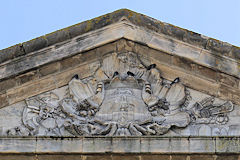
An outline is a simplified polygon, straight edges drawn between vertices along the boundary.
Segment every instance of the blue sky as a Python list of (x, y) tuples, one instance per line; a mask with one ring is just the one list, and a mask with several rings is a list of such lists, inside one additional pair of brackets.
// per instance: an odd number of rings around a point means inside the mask
[(117, 0), (40, 0), (0, 0), (0, 50), (18, 43), (24, 42), (37, 37), (74, 24), (123, 8), (127, 8), (134, 11), (139, 12), (159, 20), (214, 38), (230, 43), (234, 45), (240, 46), (240, 0)]

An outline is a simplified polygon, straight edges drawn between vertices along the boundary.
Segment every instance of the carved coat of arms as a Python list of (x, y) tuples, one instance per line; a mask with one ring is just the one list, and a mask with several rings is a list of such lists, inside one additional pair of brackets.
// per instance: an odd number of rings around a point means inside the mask
[[(59, 100), (55, 94), (51, 93), (38, 96), (26, 100), (27, 105), (23, 114), (23, 123), (27, 133), (33, 135), (63, 135), (66, 131), (74, 135), (92, 135), (125, 136), (133, 135), (137, 136), (144, 135), (161, 135), (167, 133), (171, 127), (185, 127), (190, 123), (224, 123), (228, 121), (226, 113), (233, 111), (233, 106), (231, 102), (219, 105), (213, 105), (214, 98), (209, 98), (195, 104), (191, 110), (185, 110), (191, 99), (189, 92), (184, 85), (182, 85), (178, 77), (173, 81), (168, 81), (162, 78), (160, 73), (155, 64), (145, 65), (135, 53), (127, 53), (111, 54), (103, 60), (93, 76), (83, 79), (79, 79), (79, 75), (75, 75), (68, 85), (68, 94), (63, 99)], [(19, 128), (17, 132), (24, 133), (23, 129)]]

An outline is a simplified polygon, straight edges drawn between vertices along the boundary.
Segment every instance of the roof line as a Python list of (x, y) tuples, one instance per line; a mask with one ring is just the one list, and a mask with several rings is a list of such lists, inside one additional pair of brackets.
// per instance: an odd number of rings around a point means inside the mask
[(240, 61), (240, 47), (235, 46), (228, 43), (224, 42), (211, 38), (205, 36), (182, 28), (166, 23), (160, 21), (139, 13), (126, 9), (121, 9), (110, 13), (70, 26), (56, 31), (36, 38), (4, 49), (0, 50), (0, 64), (8, 60), (13, 59), (44, 48), (55, 44), (61, 42), (68, 40), (80, 35), (103, 27), (120, 21), (123, 17), (127, 18), (130, 22), (134, 24), (151, 30), (160, 33), (164, 34), (190, 44), (195, 45), (201, 48), (215, 52), (218, 54), (226, 56)]

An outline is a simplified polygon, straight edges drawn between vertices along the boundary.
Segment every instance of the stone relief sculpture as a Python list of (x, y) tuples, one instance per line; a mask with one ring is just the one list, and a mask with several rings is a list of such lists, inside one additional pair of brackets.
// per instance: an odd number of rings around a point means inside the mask
[(161, 77), (161, 75), (155, 64), (146, 66), (135, 53), (130, 52), (126, 53), (113, 54), (103, 59), (100, 66), (93, 76), (83, 79), (79, 79), (78, 75), (75, 75), (68, 85), (68, 92), (62, 100), (55, 94), (51, 92), (30, 98), (26, 100), (26, 106), (23, 112), (23, 125), (12, 129), (7, 132), (8, 135), (55, 135), (59, 136), (63, 135), (67, 132), (75, 136), (82, 135), (131, 136), (132, 135), (136, 136), (147, 135), (162, 135), (168, 132), (171, 127), (183, 128), (188, 126), (191, 123), (199, 124), (204, 123), (210, 123), (223, 124), (227, 123), (228, 119), (227, 113), (233, 111), (233, 105), (230, 101), (223, 104), (214, 104), (214, 98), (210, 97), (197, 102), (192, 106), (188, 106), (191, 99), (191, 95), (185, 86), (181, 84), (180, 79), (176, 78), (174, 81), (168, 81)]
[(225, 124), (227, 123), (229, 119), (227, 115), (227, 113), (233, 111), (233, 106), (232, 102), (229, 101), (224, 103), (225, 104), (214, 104), (215, 97), (208, 97), (202, 100), (203, 101), (197, 102), (195, 103), (192, 109), (192, 114), (193, 118), (192, 122), (195, 123), (212, 123), (221, 124)]

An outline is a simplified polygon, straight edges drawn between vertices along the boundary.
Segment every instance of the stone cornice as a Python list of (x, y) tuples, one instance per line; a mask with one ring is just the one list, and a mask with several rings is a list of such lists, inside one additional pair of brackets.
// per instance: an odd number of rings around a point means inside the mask
[(161, 136), (163, 137), (17, 137), (1, 137), (0, 140), (1, 144), (0, 149), (1, 154), (24, 154), (28, 153), (41, 154), (93, 154), (91, 153), (98, 154), (104, 153), (119, 154), (125, 154), (129, 153), (140, 154), (149, 154), (147, 153), (156, 154), (186, 154), (184, 153), (191, 154), (239, 154), (240, 145), (239, 144), (239, 137), (192, 137), (167, 137)]
[(196, 63), (228, 74), (240, 78), (240, 64), (238, 60), (223, 55), (219, 55), (215, 53), (197, 46), (186, 43), (160, 33), (137, 26), (129, 22), (126, 18), (122, 18), (120, 22), (107, 26), (91, 32), (86, 33), (74, 38), (48, 47), (11, 60), (0, 64), (0, 79), (6, 79), (15, 75), (17, 75), (45, 64), (78, 54), (83, 52), (120, 39), (125, 38), (164, 52), (174, 56), (174, 55), (186, 58)]
[(25, 55), (30, 53), (56, 44), (57, 43), (62, 42), (68, 40), (85, 33), (96, 30), (114, 23), (119, 22), (124, 16), (132, 23), (138, 26), (140, 26), (155, 32), (160, 33), (179, 40), (199, 47), (210, 51), (214, 52), (219, 55), (223, 55), (237, 60), (239, 61), (240, 57), (240, 48), (224, 42), (211, 38), (205, 36), (173, 25), (166, 23), (160, 21), (136, 12), (126, 9), (121, 9), (111, 13), (95, 18), (91, 20), (85, 21), (74, 25), (51, 33), (34, 39), (20, 44), (15, 45), (5, 49), (0, 50), (0, 63), (13, 59), (17, 57)]

